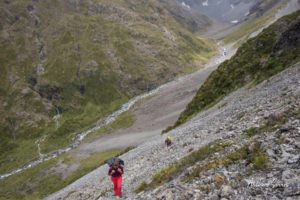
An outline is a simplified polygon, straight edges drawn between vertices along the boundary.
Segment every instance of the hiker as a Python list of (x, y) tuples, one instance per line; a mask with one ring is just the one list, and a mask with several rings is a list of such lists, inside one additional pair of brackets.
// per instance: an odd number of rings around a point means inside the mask
[(111, 176), (111, 179), (114, 185), (114, 195), (120, 197), (122, 197), (122, 182), (123, 166), (119, 164), (119, 161), (117, 160), (115, 160), (113, 166), (110, 167), (108, 174), (109, 175)]
[(172, 138), (169, 136), (167, 136), (166, 140), (165, 138), (165, 143), (167, 146), (167, 147), (171, 145), (172, 145)]

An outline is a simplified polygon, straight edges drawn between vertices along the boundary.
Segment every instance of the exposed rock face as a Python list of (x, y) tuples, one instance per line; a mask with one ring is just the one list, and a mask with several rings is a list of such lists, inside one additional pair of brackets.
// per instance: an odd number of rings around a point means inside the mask
[[(212, 108), (202, 113), (186, 124), (168, 133), (174, 140), (174, 144), (168, 149), (164, 144), (164, 137), (157, 136), (148, 142), (122, 156), (126, 163), (123, 183), (124, 199), (233, 199), (297, 199), (299, 194), (299, 145), (300, 121), (299, 117), (300, 101), (300, 63), (294, 67), (288, 69), (255, 87), (250, 90), (243, 88), (230, 95)], [(114, 199), (111, 189), (112, 185), (107, 173), (107, 166), (103, 166), (72, 184), (61, 191), (46, 199)], [(190, 149), (196, 150), (213, 141), (219, 143), (229, 143), (233, 144), (183, 170), (180, 175), (161, 186), (138, 194), (134, 192), (142, 182), (150, 183), (154, 174), (184, 157), (189, 155)], [(186, 180), (194, 169), (205, 166), (211, 162), (216, 162), (213, 166), (199, 172), (199, 175)], [(241, 151), (247, 145), (247, 156), (238, 158), (232, 156)], [(260, 131), (254, 135), (249, 135), (249, 130), (256, 126)], [(262, 156), (250, 158), (259, 149)], [(261, 158), (266, 158), (266, 163), (261, 162)], [(229, 158), (234, 158), (233, 162), (228, 162)]]
[(276, 52), (276, 50), (281, 50), (286, 49), (293, 50), (300, 46), (300, 34), (299, 36), (300, 28), (300, 21), (298, 21), (291, 26), (283, 33), (282, 32), (282, 36), (275, 46), (274, 48)]

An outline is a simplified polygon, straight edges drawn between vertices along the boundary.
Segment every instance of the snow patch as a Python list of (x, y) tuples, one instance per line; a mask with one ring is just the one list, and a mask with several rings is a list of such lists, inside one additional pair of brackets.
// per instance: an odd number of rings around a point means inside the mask
[(238, 20), (234, 20), (230, 22), (234, 24), (236, 24), (240, 22)]
[(208, 0), (207, 0), (201, 4), (204, 6), (208, 6)]
[(190, 9), (191, 7), (187, 4), (184, 2), (182, 2), (181, 5), (186, 8)]

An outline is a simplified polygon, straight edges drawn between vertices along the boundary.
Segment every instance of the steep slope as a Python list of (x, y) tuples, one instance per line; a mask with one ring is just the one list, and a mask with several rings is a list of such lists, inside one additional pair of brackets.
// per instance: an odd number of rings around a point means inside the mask
[[(299, 85), (300, 67), (298, 56), (299, 36), (299, 12), (281, 19), (257, 37), (249, 41), (237, 53), (240, 57), (235, 56), (224, 64), (234, 63), (245, 54), (248, 58), (248, 62), (250, 66), (249, 58), (263, 57), (262, 62), (266, 68), (255, 68), (261, 73), (256, 73), (240, 64), (240, 71), (251, 72), (247, 74), (250, 78), (246, 78), (241, 74), (243, 84), (227, 93), (222, 93), (227, 96), (219, 100), (199, 114), (195, 113), (193, 119), (171, 131), (167, 134), (174, 138), (174, 144), (168, 149), (164, 144), (164, 137), (156, 136), (151, 140), (122, 156), (126, 163), (126, 173), (124, 177), (124, 195), (126, 199), (236, 199), (262, 198), (267, 199), (299, 199), (299, 156), (300, 104), (300, 89)], [(61, 198), (68, 199), (112, 199), (110, 179), (107, 175), (107, 166), (103, 166), (60, 191), (48, 197), (49, 200)], [(229, 68), (233, 75), (228, 77), (231, 81), (239, 83), (239, 76), (235, 76), (235, 68)]]
[[(244, 88), (233, 93), (212, 108), (200, 114), (192, 120), (168, 134), (173, 137), (174, 143), (170, 148), (165, 147), (163, 136), (156, 136), (144, 144), (122, 156), (126, 164), (123, 185), (124, 199), (217, 199), (221, 197), (229, 199), (249, 199), (253, 198), (276, 199), (297, 199), (297, 180), (299, 183), (299, 133), (300, 125), (299, 121), (300, 75), (300, 67), (299, 63), (294, 67), (290, 68), (249, 90)], [(111, 179), (107, 176), (108, 167), (104, 165), (60, 191), (46, 198), (47, 200), (58, 199), (96, 199), (100, 200), (113, 199)], [(135, 192), (139, 188), (140, 193)], [(249, 147), (249, 152), (245, 149)], [(264, 186), (259, 184), (264, 182)]]
[[(133, 190), (132, 183), (141, 182), (136, 188), (139, 194), (129, 194), (127, 199), (242, 199), (299, 199), (299, 166), (300, 158), (299, 154), (300, 108), (300, 89), (299, 85), (300, 73), (300, 63), (260, 84), (251, 90), (243, 88), (230, 95), (213, 108), (200, 114), (191, 122), (169, 133), (175, 137), (175, 145), (170, 149), (164, 148), (163, 141), (152, 144), (155, 148), (146, 150), (141, 159), (147, 159), (147, 166), (140, 167), (140, 163), (136, 157), (134, 163), (128, 170), (134, 171), (143, 167), (152, 172), (143, 172), (137, 175), (128, 174), (130, 181), (129, 191)], [(148, 166), (155, 165), (151, 170)], [(144, 178), (152, 175), (152, 178)], [(105, 197), (109, 199), (109, 193)]]
[[(210, 55), (214, 48), (210, 43), (195, 37), (190, 31), (190, 22), (194, 20), (192, 16), (176, 12), (177, 6), (155, 0), (149, 1), (116, 0), (112, 1), (84, 0), (45, 1), (26, 0), (24, 1), (1, 1), (0, 6), (1, 13), (0, 54), (1, 71), (0, 78), (0, 131), (1, 143), (0, 170), (1, 174), (19, 166), (39, 156), (36, 147), (37, 140), (41, 142), (41, 152), (45, 153), (66, 145), (71, 141), (75, 134), (96, 123), (96, 121), (116, 109), (133, 96), (152, 89), (172, 79), (178, 75), (190, 72), (200, 68)], [(206, 26), (210, 23), (205, 17), (194, 23), (197, 27)], [(178, 13), (175, 18), (173, 13)]]
[[(300, 40), (299, 36), (300, 28), (300, 10), (288, 16), (284, 17), (268, 28), (255, 38), (251, 39), (241, 46), (233, 58), (221, 64), (217, 70), (213, 72), (207, 80), (201, 87), (194, 98), (189, 104), (185, 110), (180, 116), (174, 127), (175, 127), (183, 123), (192, 118), (195, 114), (208, 108), (215, 104), (230, 93), (246, 85), (250, 87), (291, 66), (300, 60)], [(170, 127), (166, 130), (174, 128)]]

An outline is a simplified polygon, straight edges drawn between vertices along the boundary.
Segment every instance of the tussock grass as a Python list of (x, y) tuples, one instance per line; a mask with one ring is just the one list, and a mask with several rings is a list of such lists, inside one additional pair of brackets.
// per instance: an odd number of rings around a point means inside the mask
[(144, 182), (143, 181), (136, 191), (139, 192), (150, 189), (155, 188), (175, 178), (179, 175), (187, 168), (193, 165), (197, 162), (205, 159), (211, 156), (215, 153), (223, 150), (227, 147), (233, 144), (232, 141), (226, 141), (222, 142), (214, 142), (207, 145), (203, 147), (198, 150), (193, 152), (179, 161), (161, 170), (154, 175), (152, 179), (151, 183), (148, 184)]
[[(261, 143), (255, 142), (254, 142), (250, 144), (247, 144), (241, 148), (236, 151), (229, 154), (224, 158), (222, 159), (217, 159), (204, 165), (194, 168), (192, 172), (186, 177), (186, 181), (190, 181), (198, 177), (198, 178), (201, 177), (201, 173), (206, 171), (208, 170), (215, 169), (222, 165), (226, 166), (227, 167), (242, 160), (247, 160), (248, 164), (252, 164), (254, 170), (262, 170), (267, 168), (268, 164), (269, 158), (265, 152), (265, 150), (261, 147)], [(253, 147), (248, 147), (251, 145)]]
[(262, 125), (259, 127), (252, 127), (246, 130), (245, 132), (247, 137), (251, 138), (252, 137), (259, 134), (266, 133), (274, 131), (279, 128), (287, 122), (288, 122), (288, 119), (292, 117), (295, 118), (299, 119), (300, 107), (295, 108), (297, 109), (289, 109), (286, 111), (279, 113), (274, 113), (270, 114), (267, 118), (262, 121)]

